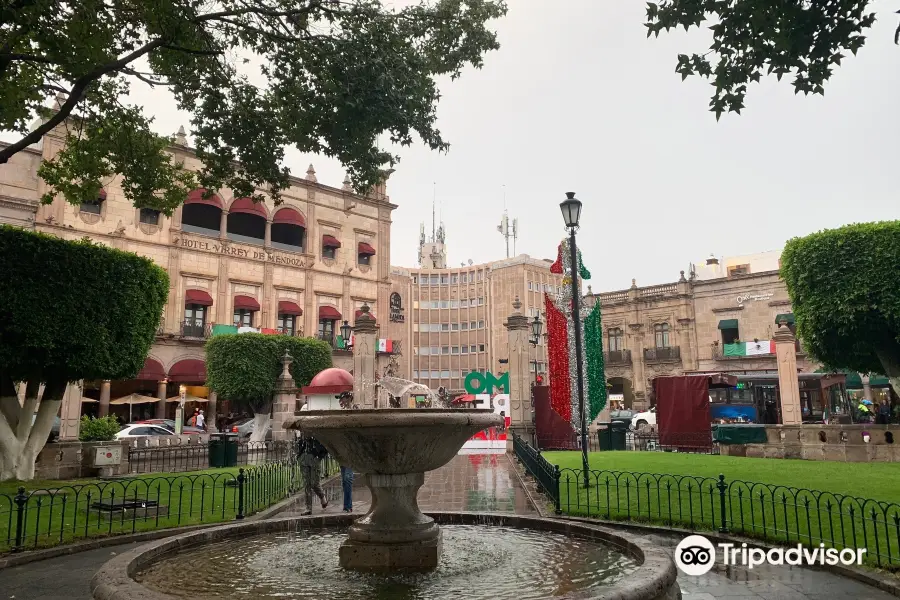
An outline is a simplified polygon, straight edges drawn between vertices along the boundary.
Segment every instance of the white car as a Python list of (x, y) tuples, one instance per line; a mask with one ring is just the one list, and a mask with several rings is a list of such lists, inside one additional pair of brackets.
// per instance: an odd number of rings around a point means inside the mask
[(656, 407), (652, 407), (649, 411), (641, 412), (634, 414), (631, 421), (631, 429), (634, 431), (638, 431), (650, 427), (656, 426), (657, 422), (656, 415)]
[(130, 438), (150, 436), (168, 436), (175, 435), (170, 431), (160, 426), (139, 423), (137, 424), (130, 424), (123, 427), (116, 435), (116, 439)]

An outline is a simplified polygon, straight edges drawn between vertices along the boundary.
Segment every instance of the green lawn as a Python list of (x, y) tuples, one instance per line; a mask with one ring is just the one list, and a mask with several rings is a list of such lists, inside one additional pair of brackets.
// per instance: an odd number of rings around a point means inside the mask
[[(19, 485), (26, 487), (27, 502), (23, 513), (22, 546), (26, 549), (54, 546), (80, 539), (152, 530), (164, 528), (234, 520), (239, 508), (239, 491), (236, 482), (238, 467), (183, 473), (138, 475), (124, 479), (98, 480), (8, 482), (0, 483), (0, 553), (15, 548), (19, 514), (15, 500)], [(292, 491), (302, 487), (302, 475), (298, 465), (289, 463), (275, 463), (268, 465), (245, 468), (243, 514), (252, 514), (284, 498)], [(162, 509), (155, 512), (120, 511), (112, 518), (94, 506), (97, 501), (112, 502), (124, 498), (130, 501), (155, 500)]]
[[(854, 463), (746, 458), (659, 452), (596, 452), (589, 455), (591, 472), (589, 488), (583, 486), (581, 453), (577, 452), (544, 452), (541, 456), (560, 467), (560, 509), (566, 514), (687, 526), (702, 529), (719, 529), (724, 523), (729, 531), (766, 539), (815, 544), (822, 542), (835, 547), (867, 547), (870, 563), (900, 568), (900, 463)], [(723, 490), (718, 487), (720, 473), (725, 476)]]

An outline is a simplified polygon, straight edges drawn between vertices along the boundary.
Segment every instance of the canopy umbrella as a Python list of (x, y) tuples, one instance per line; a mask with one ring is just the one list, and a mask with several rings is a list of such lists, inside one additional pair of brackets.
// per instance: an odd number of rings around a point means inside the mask
[(132, 406), (138, 404), (145, 404), (158, 402), (157, 398), (134, 393), (111, 401), (110, 400), (110, 405), (123, 405), (127, 404), (129, 408), (129, 424), (132, 420)]
[(474, 402), (476, 399), (474, 395), (470, 394), (465, 394), (457, 397), (451, 402), (454, 404), (461, 403)]
[[(185, 403), (189, 402), (204, 403), (208, 402), (208, 399), (191, 395), (185, 395)], [(179, 395), (166, 398), (166, 402), (181, 402), (181, 396)]]
[(85, 397), (82, 397), (81, 402), (84, 403), (99, 403), (99, 400), (97, 400)]

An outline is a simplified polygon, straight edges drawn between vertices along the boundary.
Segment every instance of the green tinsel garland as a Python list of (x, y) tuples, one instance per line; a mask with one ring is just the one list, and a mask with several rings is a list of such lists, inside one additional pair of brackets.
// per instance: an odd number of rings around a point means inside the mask
[(578, 253), (579, 267), (579, 273), (582, 279), (591, 279), (591, 274), (589, 270), (584, 266), (582, 258), (581, 252), (579, 249)]
[(588, 390), (588, 398), (590, 421), (593, 421), (606, 405), (608, 400), (603, 353), (603, 347), (600, 304), (598, 301), (585, 321), (585, 343), (587, 358)]

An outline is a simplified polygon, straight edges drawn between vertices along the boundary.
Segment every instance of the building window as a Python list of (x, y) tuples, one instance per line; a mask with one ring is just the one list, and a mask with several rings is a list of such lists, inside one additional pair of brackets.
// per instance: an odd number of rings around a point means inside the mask
[(235, 309), (233, 317), (233, 325), (239, 327), (252, 327), (253, 322), (254, 312), (248, 309)]
[(184, 325), (185, 335), (189, 337), (203, 337), (203, 332), (205, 328), (205, 322), (207, 313), (205, 305), (187, 304), (185, 308)]
[(532, 281), (528, 281), (528, 291), (533, 291), (533, 283)]
[(470, 330), (474, 330), (477, 329), (477, 323), (473, 321), (474, 322), (470, 322), (469, 326)]
[(291, 315), (283, 314), (279, 313), (277, 321), (277, 328), (283, 335), (294, 336), (296, 329), (296, 315)]
[(654, 325), (655, 341), (656, 348), (667, 348), (670, 346), (669, 331), (669, 323), (662, 323)]
[(459, 354), (459, 347), (457, 346), (452, 346), (451, 349), (451, 354)]
[(336, 259), (336, 248), (329, 246), (323, 246), (322, 251), (322, 257), (325, 259)]
[(448, 346), (445, 346), (441, 347), (441, 354), (445, 354), (443, 355), (449, 354), (449, 348)]
[(464, 346), (461, 346), (461, 354), (468, 354), (468, 346)]
[(367, 254), (359, 254), (358, 257), (358, 264), (361, 265), (370, 265), (370, 260), (371, 256)]
[(451, 326), (451, 330), (454, 331), (458, 331), (460, 326), (459, 323), (452, 323)]
[(335, 319), (320, 319), (318, 327), (318, 338), (331, 344), (334, 344), (335, 326)]
[(622, 329), (618, 328), (610, 328), (608, 334), (609, 339), (608, 348), (609, 352), (615, 352), (623, 350), (624, 342), (624, 334)]
[(468, 322), (462, 322), (460, 325), (461, 330), (464, 331), (468, 330), (469, 326)]
[(728, 275), (729, 277), (733, 276), (746, 275), (750, 273), (750, 264), (743, 264), (741, 265), (736, 265), (728, 267)]
[(139, 212), (139, 222), (144, 224), (153, 225), (159, 225), (159, 219), (160, 211), (150, 208), (141, 208)]
[(485, 350), (485, 346), (484, 344), (480, 344), (479, 347), (479, 352), (484, 352)]
[(736, 343), (739, 339), (739, 328), (727, 328), (721, 329), (722, 343), (725, 344), (731, 344)]
[(106, 198), (105, 191), (101, 190), (96, 200), (81, 203), (80, 208), (80, 212), (99, 215), (101, 214), (102, 205)]
[(478, 322), (478, 329), (483, 329), (485, 326), (485, 324), (483, 320), (479, 321)]
[(450, 279), (450, 283), (453, 284), (457, 284), (459, 279), (459, 276), (456, 274), (451, 274)]
[(413, 284), (417, 284), (418, 282), (418, 277), (415, 275), (413, 275), (412, 278), (412, 282)]
[(477, 346), (475, 345), (471, 345), (470, 348), (470, 353), (476, 353), (477, 351)]
[(447, 275), (441, 275), (440, 278), (440, 282), (443, 286), (444, 285), (448, 284), (449, 280), (449, 279)]

